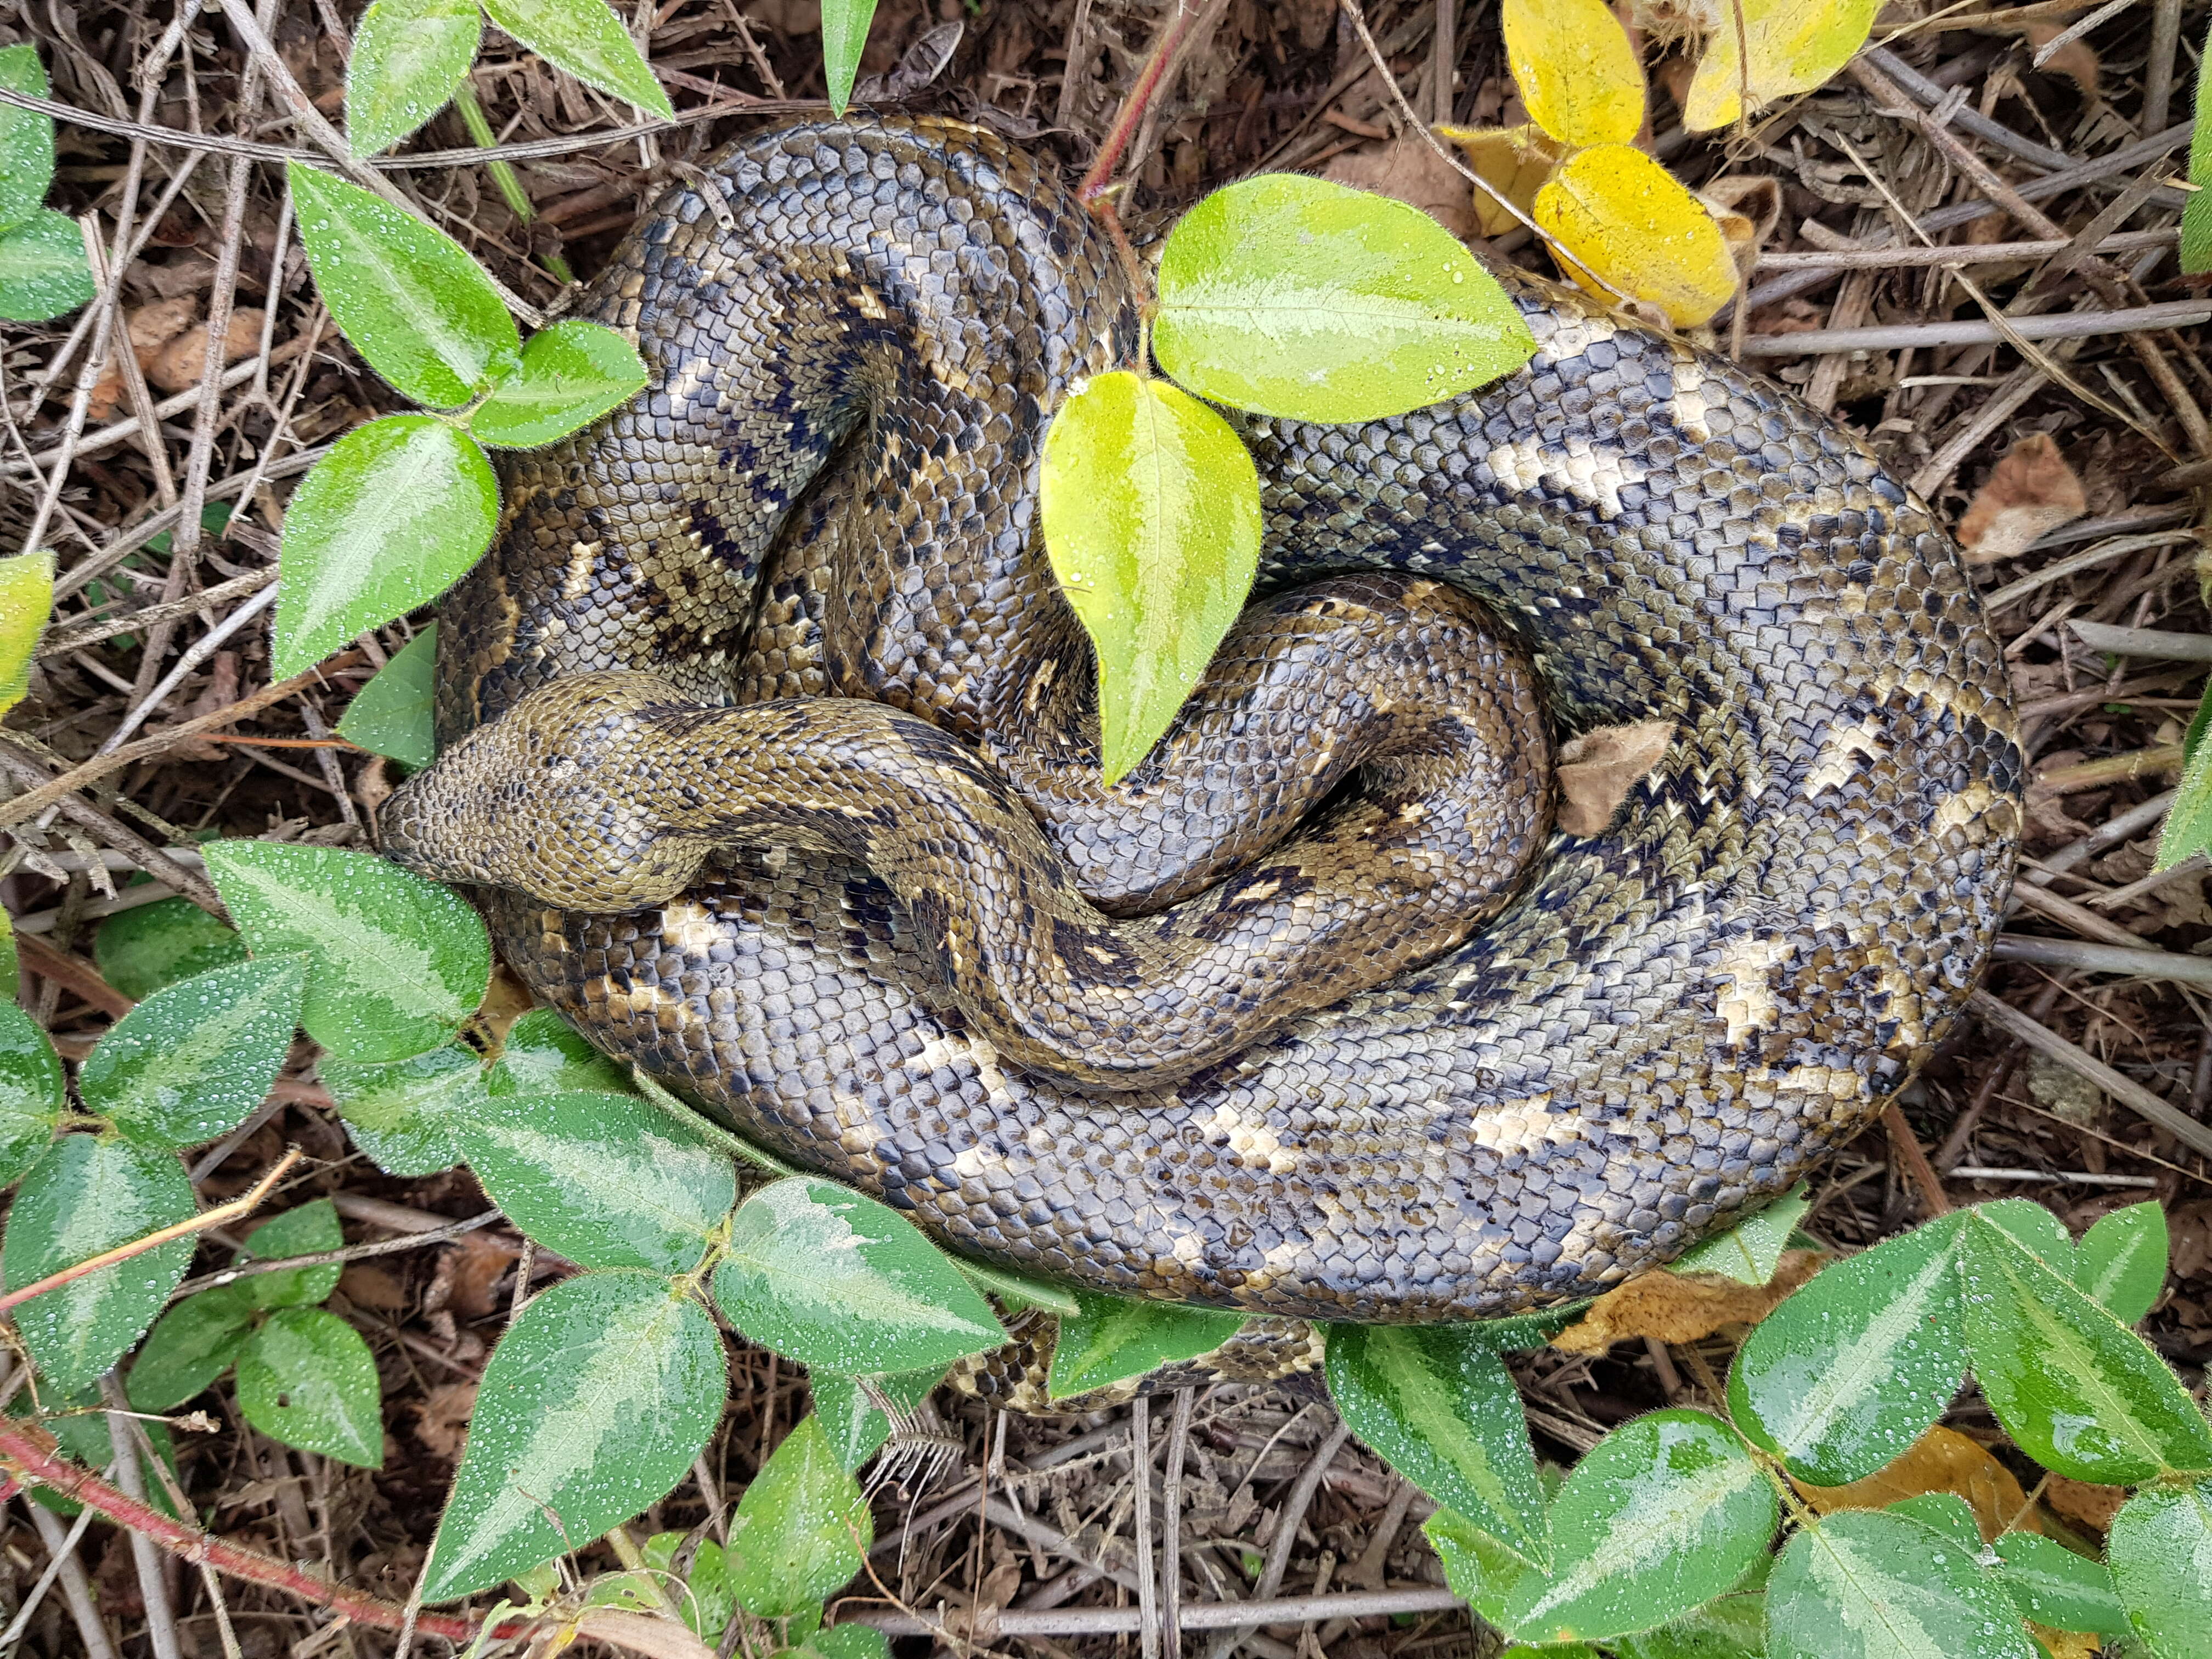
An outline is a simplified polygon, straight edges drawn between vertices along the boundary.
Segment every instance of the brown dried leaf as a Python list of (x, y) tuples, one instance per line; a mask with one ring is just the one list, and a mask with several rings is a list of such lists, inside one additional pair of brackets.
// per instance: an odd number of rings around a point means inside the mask
[(2080, 517), (2087, 508), (2082, 485), (2048, 433), (2035, 433), (2014, 444), (1998, 463), (1959, 523), (1958, 539), (1974, 563), (2018, 556), (2039, 537)]
[(454, 1382), (431, 1386), (423, 1399), (414, 1407), (415, 1437), (434, 1455), (449, 1460), (459, 1460), (465, 1437), (465, 1430), (476, 1401), (477, 1385), (473, 1382)]
[[(2100, 97), (2100, 58), (2086, 40), (2076, 37), (2041, 64), (2045, 72), (2063, 73), (2073, 79), (2086, 99), (2095, 100)], [(2068, 27), (2064, 21), (2037, 21), (2026, 24), (2023, 32), (2032, 52), (2039, 52)]]
[[(198, 385), (207, 356), (208, 331), (205, 324), (196, 324), (169, 342), (144, 365), (148, 381), (156, 388), (171, 392), (185, 391)], [(223, 362), (227, 364), (254, 353), (258, 349), (264, 316), (260, 309), (249, 307), (233, 311), (225, 342)]]
[[(1511, 128), (1464, 128), (1443, 125), (1435, 129), (1439, 136), (1457, 144), (1467, 155), (1471, 168), (1526, 215), (1532, 215), (1537, 193), (1568, 151), (1532, 122)], [(1512, 213), (1484, 191), (1473, 196), (1474, 227), (1486, 236), (1499, 235), (1513, 229), (1518, 222)]]
[(1764, 175), (1732, 175), (1711, 180), (1697, 194), (1712, 214), (1742, 277), (1748, 279), (1766, 242), (1778, 225), (1784, 204), (1781, 180)]
[(599, 1608), (585, 1613), (576, 1621), (577, 1634), (655, 1659), (714, 1659), (714, 1650), (687, 1627), (669, 1618), (616, 1609)]
[(1595, 836), (1608, 827), (1630, 789), (1657, 767), (1672, 739), (1675, 727), (1671, 721), (1655, 720), (1623, 726), (1595, 728), (1569, 741), (1561, 750), (1556, 772), (1560, 797), (1557, 827), (1573, 836)]
[[(166, 344), (196, 320), (200, 302), (193, 295), (184, 295), (142, 306), (126, 314), (126, 334), (142, 371), (147, 369)], [(96, 422), (111, 420), (119, 410), (125, 397), (123, 374), (112, 358), (94, 386), (88, 406), (88, 419)]]
[(2063, 1632), (2030, 1623), (2029, 1626), (2053, 1659), (2091, 1659), (2102, 1652), (2101, 1638), (2092, 1633)]
[(2112, 1519), (2127, 1499), (2127, 1492), (2122, 1487), (2081, 1482), (2053, 1474), (2044, 1486), (2042, 1498), (2056, 1514), (2101, 1534), (2108, 1530)]
[(1601, 1296), (1577, 1322), (1552, 1338), (1552, 1346), (1576, 1354), (1601, 1354), (1616, 1341), (1649, 1337), (1672, 1344), (1699, 1340), (1729, 1326), (1755, 1324), (1810, 1277), (1826, 1258), (1820, 1251), (1786, 1250), (1773, 1279), (1763, 1288), (1710, 1275), (1684, 1276), (1662, 1269), (1639, 1275)]
[(2178, 1280), (2212, 1275), (2212, 1200), (2196, 1200), (2172, 1206), (2168, 1212), (2171, 1271)]
[(1962, 1498), (1972, 1510), (1985, 1540), (1992, 1540), (2014, 1525), (2040, 1530), (2034, 1512), (2027, 1511), (2027, 1495), (2010, 1472), (1976, 1441), (1940, 1424), (1930, 1427), (1909, 1449), (1875, 1474), (1844, 1486), (1827, 1488), (1795, 1482), (1808, 1504), (1818, 1513), (1883, 1508), (1893, 1503), (1929, 1492), (1950, 1492)]
[(337, 1285), (337, 1292), (356, 1306), (392, 1313), (407, 1308), (410, 1298), (403, 1281), (386, 1268), (369, 1263), (357, 1262), (346, 1267)]
[(447, 1311), (470, 1320), (484, 1317), (495, 1310), (494, 1289), (519, 1256), (519, 1250), (496, 1236), (477, 1231), (452, 1241), (440, 1256), (431, 1286), (424, 1299), (425, 1311)]
[(1323, 176), (1336, 182), (1401, 200), (1435, 217), (1456, 236), (1468, 236), (1474, 228), (1473, 186), (1420, 137), (1408, 134), (1380, 145), (1368, 146), (1335, 156), (1326, 167)]

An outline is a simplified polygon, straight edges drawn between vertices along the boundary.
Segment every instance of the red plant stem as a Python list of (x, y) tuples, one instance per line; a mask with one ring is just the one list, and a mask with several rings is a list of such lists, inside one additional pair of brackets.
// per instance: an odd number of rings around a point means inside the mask
[(1204, 9), (1203, 0), (1178, 0), (1176, 14), (1163, 28), (1091, 167), (1078, 188), (1078, 200), (1094, 210), (1159, 88), (1160, 83), (1186, 34)]
[[(404, 1607), (306, 1573), (287, 1564), (201, 1532), (140, 1503), (59, 1455), (52, 1438), (33, 1424), (0, 1418), (0, 1473), (27, 1485), (39, 1485), (152, 1540), (181, 1559), (252, 1583), (289, 1592), (329, 1608), (356, 1623), (396, 1632), (404, 1621)], [(479, 1632), (477, 1622), (449, 1613), (422, 1613), (416, 1619), (416, 1628), (461, 1644), (473, 1640)], [(525, 1621), (508, 1620), (491, 1632), (495, 1639), (512, 1638), (529, 1628)]]

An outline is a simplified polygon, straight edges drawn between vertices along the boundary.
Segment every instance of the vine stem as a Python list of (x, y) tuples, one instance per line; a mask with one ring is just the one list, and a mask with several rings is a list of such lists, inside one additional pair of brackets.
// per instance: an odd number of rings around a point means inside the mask
[(1204, 0), (1178, 0), (1175, 15), (1164, 26), (1088, 173), (1078, 187), (1078, 200), (1096, 213), (1113, 174), (1158, 93), (1167, 70), (1189, 30), (1206, 9)]
[(243, 1217), (258, 1206), (276, 1183), (304, 1155), (295, 1146), (246, 1194), (214, 1208), (100, 1254), (0, 1297), (0, 1313), (5, 1312), (33, 1297), (106, 1267), (143, 1254), (165, 1243)]

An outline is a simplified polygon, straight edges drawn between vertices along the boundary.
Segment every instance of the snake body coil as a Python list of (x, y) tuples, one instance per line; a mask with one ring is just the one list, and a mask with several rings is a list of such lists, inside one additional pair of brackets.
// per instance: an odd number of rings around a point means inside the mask
[[(775, 1152), (883, 1196), (956, 1249), (1097, 1288), (1317, 1320), (1422, 1321), (1499, 1315), (1597, 1291), (1766, 1202), (1875, 1112), (1942, 1036), (1983, 965), (2012, 877), (2021, 770), (2002, 660), (1949, 541), (1861, 445), (1761, 378), (1528, 281), (1512, 286), (1540, 349), (1511, 378), (1431, 409), (1358, 427), (1242, 419), (1264, 487), (1262, 592), (1158, 755), (1118, 793), (1084, 782), (1089, 661), (1036, 544), (1035, 477), (1043, 429), (1073, 385), (1136, 349), (1133, 298), (1085, 213), (1036, 165), (972, 128), (924, 122), (805, 125), (743, 140), (629, 240), (586, 309), (636, 339), (649, 387), (594, 431), (513, 463), (499, 546), (445, 606), (440, 653), (441, 761), (386, 808), (390, 846), (418, 868), (478, 884), (506, 957), (595, 1043), (723, 1111)], [(1659, 719), (1674, 735), (1601, 833), (1542, 835), (1544, 736)], [(1529, 652), (1536, 689), (1463, 693), (1462, 664), (1506, 653), (1467, 595)], [(1476, 810), (1518, 789), (1534, 818)], [(1472, 789), (1443, 774), (1489, 764)]]

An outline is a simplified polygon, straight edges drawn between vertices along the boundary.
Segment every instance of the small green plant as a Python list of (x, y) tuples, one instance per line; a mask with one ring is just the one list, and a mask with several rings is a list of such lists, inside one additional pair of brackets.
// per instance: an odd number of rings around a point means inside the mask
[[(25, 322), (45, 321), (88, 302), (95, 293), (79, 228), (69, 216), (42, 205), (55, 168), (54, 120), (48, 115), (16, 106), (0, 104), (0, 319)], [(50, 91), (46, 72), (33, 46), (22, 45), (0, 50), (0, 88), (42, 98)]]

